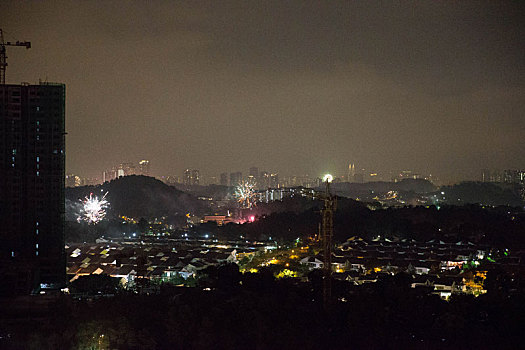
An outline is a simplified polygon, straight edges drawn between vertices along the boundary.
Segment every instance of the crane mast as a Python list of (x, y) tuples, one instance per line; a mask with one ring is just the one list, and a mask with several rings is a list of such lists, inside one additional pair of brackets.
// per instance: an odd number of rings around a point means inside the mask
[(326, 191), (321, 197), (324, 202), (324, 207), (322, 210), (322, 228), (321, 237), (323, 253), (323, 294), (323, 302), (325, 309), (328, 309), (331, 299), (331, 287), (332, 265), (331, 263), (332, 259), (332, 248), (333, 226), (333, 215), (337, 205), (337, 200), (336, 196), (332, 195), (330, 191), (330, 183), (332, 180), (331, 176), (325, 176)]
[(7, 66), (6, 46), (17, 46), (26, 47), (26, 49), (32, 48), (31, 47), (31, 42), (22, 42), (18, 41), (14, 42), (6, 42), (5, 43), (2, 29), (0, 29), (0, 85), (5, 85), (6, 68)]
[(329, 309), (331, 300), (331, 295), (332, 259), (332, 251), (333, 223), (333, 219), (334, 213), (337, 207), (337, 196), (332, 194), (330, 190), (330, 184), (333, 179), (332, 175), (326, 174), (323, 179), (323, 183), (325, 183), (325, 191), (321, 192), (315, 191), (310, 194), (306, 194), (307, 197), (320, 199), (324, 202), (324, 206), (321, 212), (322, 220), (319, 227), (320, 230), (318, 238), (316, 241), (320, 241), (321, 248), (323, 252), (323, 305), (326, 311)]

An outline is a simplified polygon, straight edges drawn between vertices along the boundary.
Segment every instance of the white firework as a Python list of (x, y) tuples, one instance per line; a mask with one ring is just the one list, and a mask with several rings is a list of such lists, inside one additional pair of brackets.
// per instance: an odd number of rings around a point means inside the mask
[(109, 206), (109, 203), (106, 199), (107, 191), (100, 199), (92, 193), (90, 193), (89, 197), (87, 196), (82, 200), (80, 200), (82, 207), (78, 216), (77, 221), (79, 222), (84, 221), (90, 224), (96, 224), (103, 220), (106, 215), (106, 210)]
[(235, 196), (239, 203), (242, 208), (250, 208), (256, 205), (256, 199), (255, 184), (251, 182), (247, 181), (242, 181), (236, 188), (235, 192)]

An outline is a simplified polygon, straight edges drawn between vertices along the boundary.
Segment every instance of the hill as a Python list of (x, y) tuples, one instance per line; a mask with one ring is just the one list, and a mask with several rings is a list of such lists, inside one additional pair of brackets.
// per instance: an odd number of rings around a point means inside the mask
[(102, 195), (107, 192), (106, 198), (110, 204), (108, 211), (109, 216), (124, 215), (137, 218), (151, 218), (165, 216), (177, 216), (184, 215), (189, 212), (195, 213), (199, 213), (206, 208), (206, 204), (193, 196), (169, 186), (158, 180), (152, 177), (131, 175), (119, 178), (103, 184), (95, 186), (87, 186), (71, 188), (66, 188), (66, 216), (68, 220), (74, 219), (75, 213), (78, 209), (79, 200), (92, 193)]

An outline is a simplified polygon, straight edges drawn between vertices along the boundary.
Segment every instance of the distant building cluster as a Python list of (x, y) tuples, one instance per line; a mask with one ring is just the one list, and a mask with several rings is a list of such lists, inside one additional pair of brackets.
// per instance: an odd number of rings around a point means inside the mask
[(119, 164), (118, 166), (114, 166), (109, 170), (103, 171), (102, 182), (110, 181), (119, 177), (127, 176), (132, 175), (141, 175), (150, 176), (150, 162), (147, 160), (141, 160), (137, 164), (129, 162)]
[(507, 169), (502, 171), (496, 170), (482, 169), (481, 180), (483, 182), (506, 183), (511, 184), (525, 184), (525, 170)]
[(200, 183), (200, 171), (196, 169), (189, 169), (189, 168), (184, 171), (183, 184), (186, 186), (192, 186), (199, 185)]
[(113, 180), (120, 177), (134, 175), (140, 175), (149, 176), (151, 175), (150, 168), (150, 160), (142, 160), (137, 163), (128, 162), (122, 163), (107, 170), (103, 171), (101, 179), (97, 178), (84, 177), (74, 174), (66, 174), (65, 179), (65, 187), (92, 186), (109, 181)]
[[(164, 176), (159, 179), (170, 185), (183, 184), (184, 186), (205, 185), (217, 185), (235, 187), (244, 182), (247, 182), (255, 185), (255, 189), (259, 191), (273, 189), (296, 187), (315, 188), (320, 186), (322, 182), (321, 176), (312, 177), (306, 174), (304, 175), (280, 176), (278, 172), (270, 172), (265, 170), (261, 170), (257, 167), (250, 167), (246, 174), (241, 171), (227, 172), (220, 173), (219, 176), (203, 176), (199, 170), (189, 168), (183, 172), (182, 177), (176, 176)], [(405, 170), (398, 172), (390, 172), (387, 174), (380, 174), (377, 172), (356, 168), (356, 164), (351, 163), (348, 167), (348, 173), (343, 176), (336, 176), (333, 181), (335, 183), (350, 182), (348, 183), (361, 183), (379, 181), (386, 181), (397, 182), (406, 179), (425, 179), (431, 181), (436, 181), (437, 179), (431, 175), (423, 176), (415, 171)]]
[[(158, 179), (169, 185), (198, 186), (217, 185), (235, 187), (245, 181), (255, 185), (255, 189), (260, 190), (294, 187), (317, 188), (322, 184), (322, 174), (311, 176), (307, 174), (284, 176), (280, 176), (278, 171), (258, 170), (261, 168), (253, 166), (249, 168), (247, 174), (241, 171), (223, 172), (217, 175), (209, 174), (203, 174), (198, 168), (186, 168), (181, 173), (158, 176)], [(393, 171), (382, 173), (368, 169), (360, 168), (354, 163), (350, 163), (346, 174), (333, 177), (333, 183), (361, 183), (385, 181), (390, 182), (397, 182), (407, 179), (424, 179), (436, 184), (440, 181), (433, 175), (424, 175), (412, 170)], [(153, 176), (150, 170), (150, 161), (142, 160), (137, 163), (125, 162), (104, 171), (101, 178), (95, 178), (83, 177), (76, 174), (67, 174), (65, 181), (67, 187), (71, 187), (101, 184), (123, 176), (138, 175)]]
[(220, 178), (220, 185), (226, 186), (230, 186), (234, 187), (240, 185), (243, 181), (248, 182), (255, 185), (255, 188), (260, 189), (277, 188), (282, 187), (282, 183), (279, 180), (279, 175), (276, 173), (271, 173), (267, 171), (259, 171), (259, 168), (255, 167), (250, 167), (248, 175), (243, 177), (243, 173), (239, 171), (230, 173), (221, 173)]

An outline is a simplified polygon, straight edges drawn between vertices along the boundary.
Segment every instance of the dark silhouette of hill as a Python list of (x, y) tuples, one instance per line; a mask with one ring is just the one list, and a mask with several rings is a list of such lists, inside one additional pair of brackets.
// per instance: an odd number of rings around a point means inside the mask
[(443, 186), (437, 194), (438, 198), (441, 192), (445, 193), (441, 196), (445, 198), (445, 202), (451, 204), (457, 204), (472, 203), (484, 205), (495, 206), (505, 205), (512, 206), (521, 206), (523, 202), (519, 195), (519, 186), (512, 184), (490, 183), (476, 182), (464, 182), (451, 186)]
[(189, 212), (195, 213), (199, 213), (206, 208), (206, 204), (193, 196), (165, 184), (159, 180), (152, 177), (131, 175), (119, 178), (103, 184), (102, 185), (71, 188), (66, 188), (66, 199), (68, 203), (66, 211), (73, 210), (80, 199), (92, 193), (100, 196), (107, 192), (107, 199), (110, 203), (110, 207), (108, 211), (109, 215), (124, 215), (136, 218), (144, 217), (148, 218), (166, 216), (178, 216), (183, 215)]

